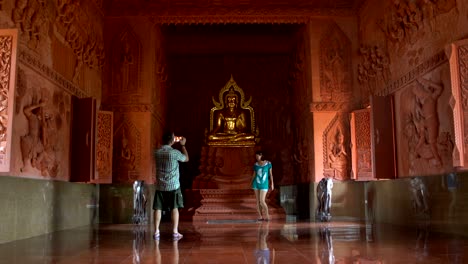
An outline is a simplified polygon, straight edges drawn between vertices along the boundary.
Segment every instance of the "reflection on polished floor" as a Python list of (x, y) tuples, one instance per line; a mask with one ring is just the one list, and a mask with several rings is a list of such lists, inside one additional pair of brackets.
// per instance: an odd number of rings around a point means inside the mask
[(468, 238), (443, 235), (430, 232), (430, 226), (422, 226), (413, 230), (407, 230), (391, 226), (379, 225), (371, 226), (359, 223), (345, 222), (316, 223), (312, 222), (285, 222), (221, 221), (209, 223), (196, 224), (185, 222), (181, 223), (180, 232), (185, 235), (180, 241), (172, 241), (170, 232), (170, 223), (161, 223), (161, 241), (154, 241), (151, 236), (151, 228), (147, 226), (119, 225), (101, 225), (95, 228), (79, 228), (4, 244), (0, 244), (0, 263), (157, 263), (318, 263), (468, 263)]

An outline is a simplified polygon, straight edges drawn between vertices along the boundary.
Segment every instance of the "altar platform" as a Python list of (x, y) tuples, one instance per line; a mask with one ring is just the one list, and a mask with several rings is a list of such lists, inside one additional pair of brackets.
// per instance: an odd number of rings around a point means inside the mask
[[(199, 167), (200, 173), (193, 181), (192, 189), (185, 192), (185, 207), (181, 212), (181, 219), (194, 221), (227, 220), (254, 220), (258, 218), (257, 208), (255, 194), (251, 186), (255, 153), (257, 147), (253, 146), (243, 147), (231, 147), (203, 146), (202, 151), (201, 162)], [(270, 218), (276, 220), (284, 220), (286, 217), (284, 209), (279, 204), (279, 192), (270, 190), (267, 195), (266, 201), (268, 205), (269, 209)]]

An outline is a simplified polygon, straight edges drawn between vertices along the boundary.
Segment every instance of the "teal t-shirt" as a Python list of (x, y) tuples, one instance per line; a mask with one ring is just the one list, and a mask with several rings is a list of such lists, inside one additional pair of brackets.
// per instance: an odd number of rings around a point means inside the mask
[(264, 190), (268, 190), (269, 186), (269, 172), (272, 167), (272, 163), (268, 161), (267, 160), (263, 166), (260, 166), (257, 161), (254, 165), (253, 168), (255, 172), (255, 177), (252, 183), (252, 188), (255, 189)]

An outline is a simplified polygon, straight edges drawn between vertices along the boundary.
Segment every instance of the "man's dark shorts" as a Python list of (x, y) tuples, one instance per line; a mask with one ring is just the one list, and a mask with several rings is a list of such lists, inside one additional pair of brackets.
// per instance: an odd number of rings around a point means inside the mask
[(160, 191), (156, 190), (155, 193), (153, 204), (153, 209), (156, 210), (162, 210), (164, 211), (169, 210), (169, 211), (175, 208), (182, 208), (184, 207), (183, 202), (183, 198), (182, 193), (180, 188), (177, 189), (172, 191)]

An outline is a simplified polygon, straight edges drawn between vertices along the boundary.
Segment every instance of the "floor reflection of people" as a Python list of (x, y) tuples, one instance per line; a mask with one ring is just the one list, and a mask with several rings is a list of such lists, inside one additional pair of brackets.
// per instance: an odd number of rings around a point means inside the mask
[(321, 248), (319, 253), (320, 263), (325, 264), (330, 264), (335, 263), (335, 258), (333, 250), (333, 242), (330, 230), (328, 227), (321, 227), (319, 231)]
[(442, 186), (447, 189), (447, 190), (450, 195), (450, 202), (448, 205), (448, 216), (450, 217), (454, 217), (455, 207), (455, 206), (457, 202), (457, 197), (456, 197), (458, 186), (459, 184), (457, 174), (457, 170), (460, 168), (454, 168), (454, 171), (450, 172), (447, 176), (442, 179)]
[(420, 222), (417, 227), (417, 237), (415, 247), (416, 258), (423, 261), (427, 258), (429, 254), (428, 250), (429, 232), (430, 225), (429, 221), (423, 221), (425, 222)]
[(429, 217), (430, 215), (430, 210), (428, 201), (429, 197), (428, 191), (426, 186), (422, 179), (417, 177), (413, 177), (410, 181), (410, 186), (413, 198), (413, 208), (416, 214), (420, 215), (421, 216)]
[(144, 247), (146, 243), (146, 227), (141, 225), (135, 225), (133, 229), (134, 238), (133, 243), (133, 264), (140, 264), (142, 259), (141, 258), (142, 254), (144, 250)]
[(172, 240), (172, 252), (167, 250), (167, 254), (164, 254), (164, 258), (162, 257), (161, 252), (159, 247), (160, 243), (160, 241), (159, 240), (155, 240), (155, 246), (156, 250), (155, 251), (156, 263), (159, 264), (163, 264), (161, 263), (168, 264), (178, 264), (179, 262), (179, 258), (178, 241), (180, 240)]
[(274, 263), (275, 256), (275, 252), (274, 249), (270, 251), (269, 247), (268, 246), (267, 239), (269, 232), (269, 223), (261, 223), (258, 229), (257, 240), (256, 248), (254, 252), (255, 259), (257, 264), (267, 264)]

